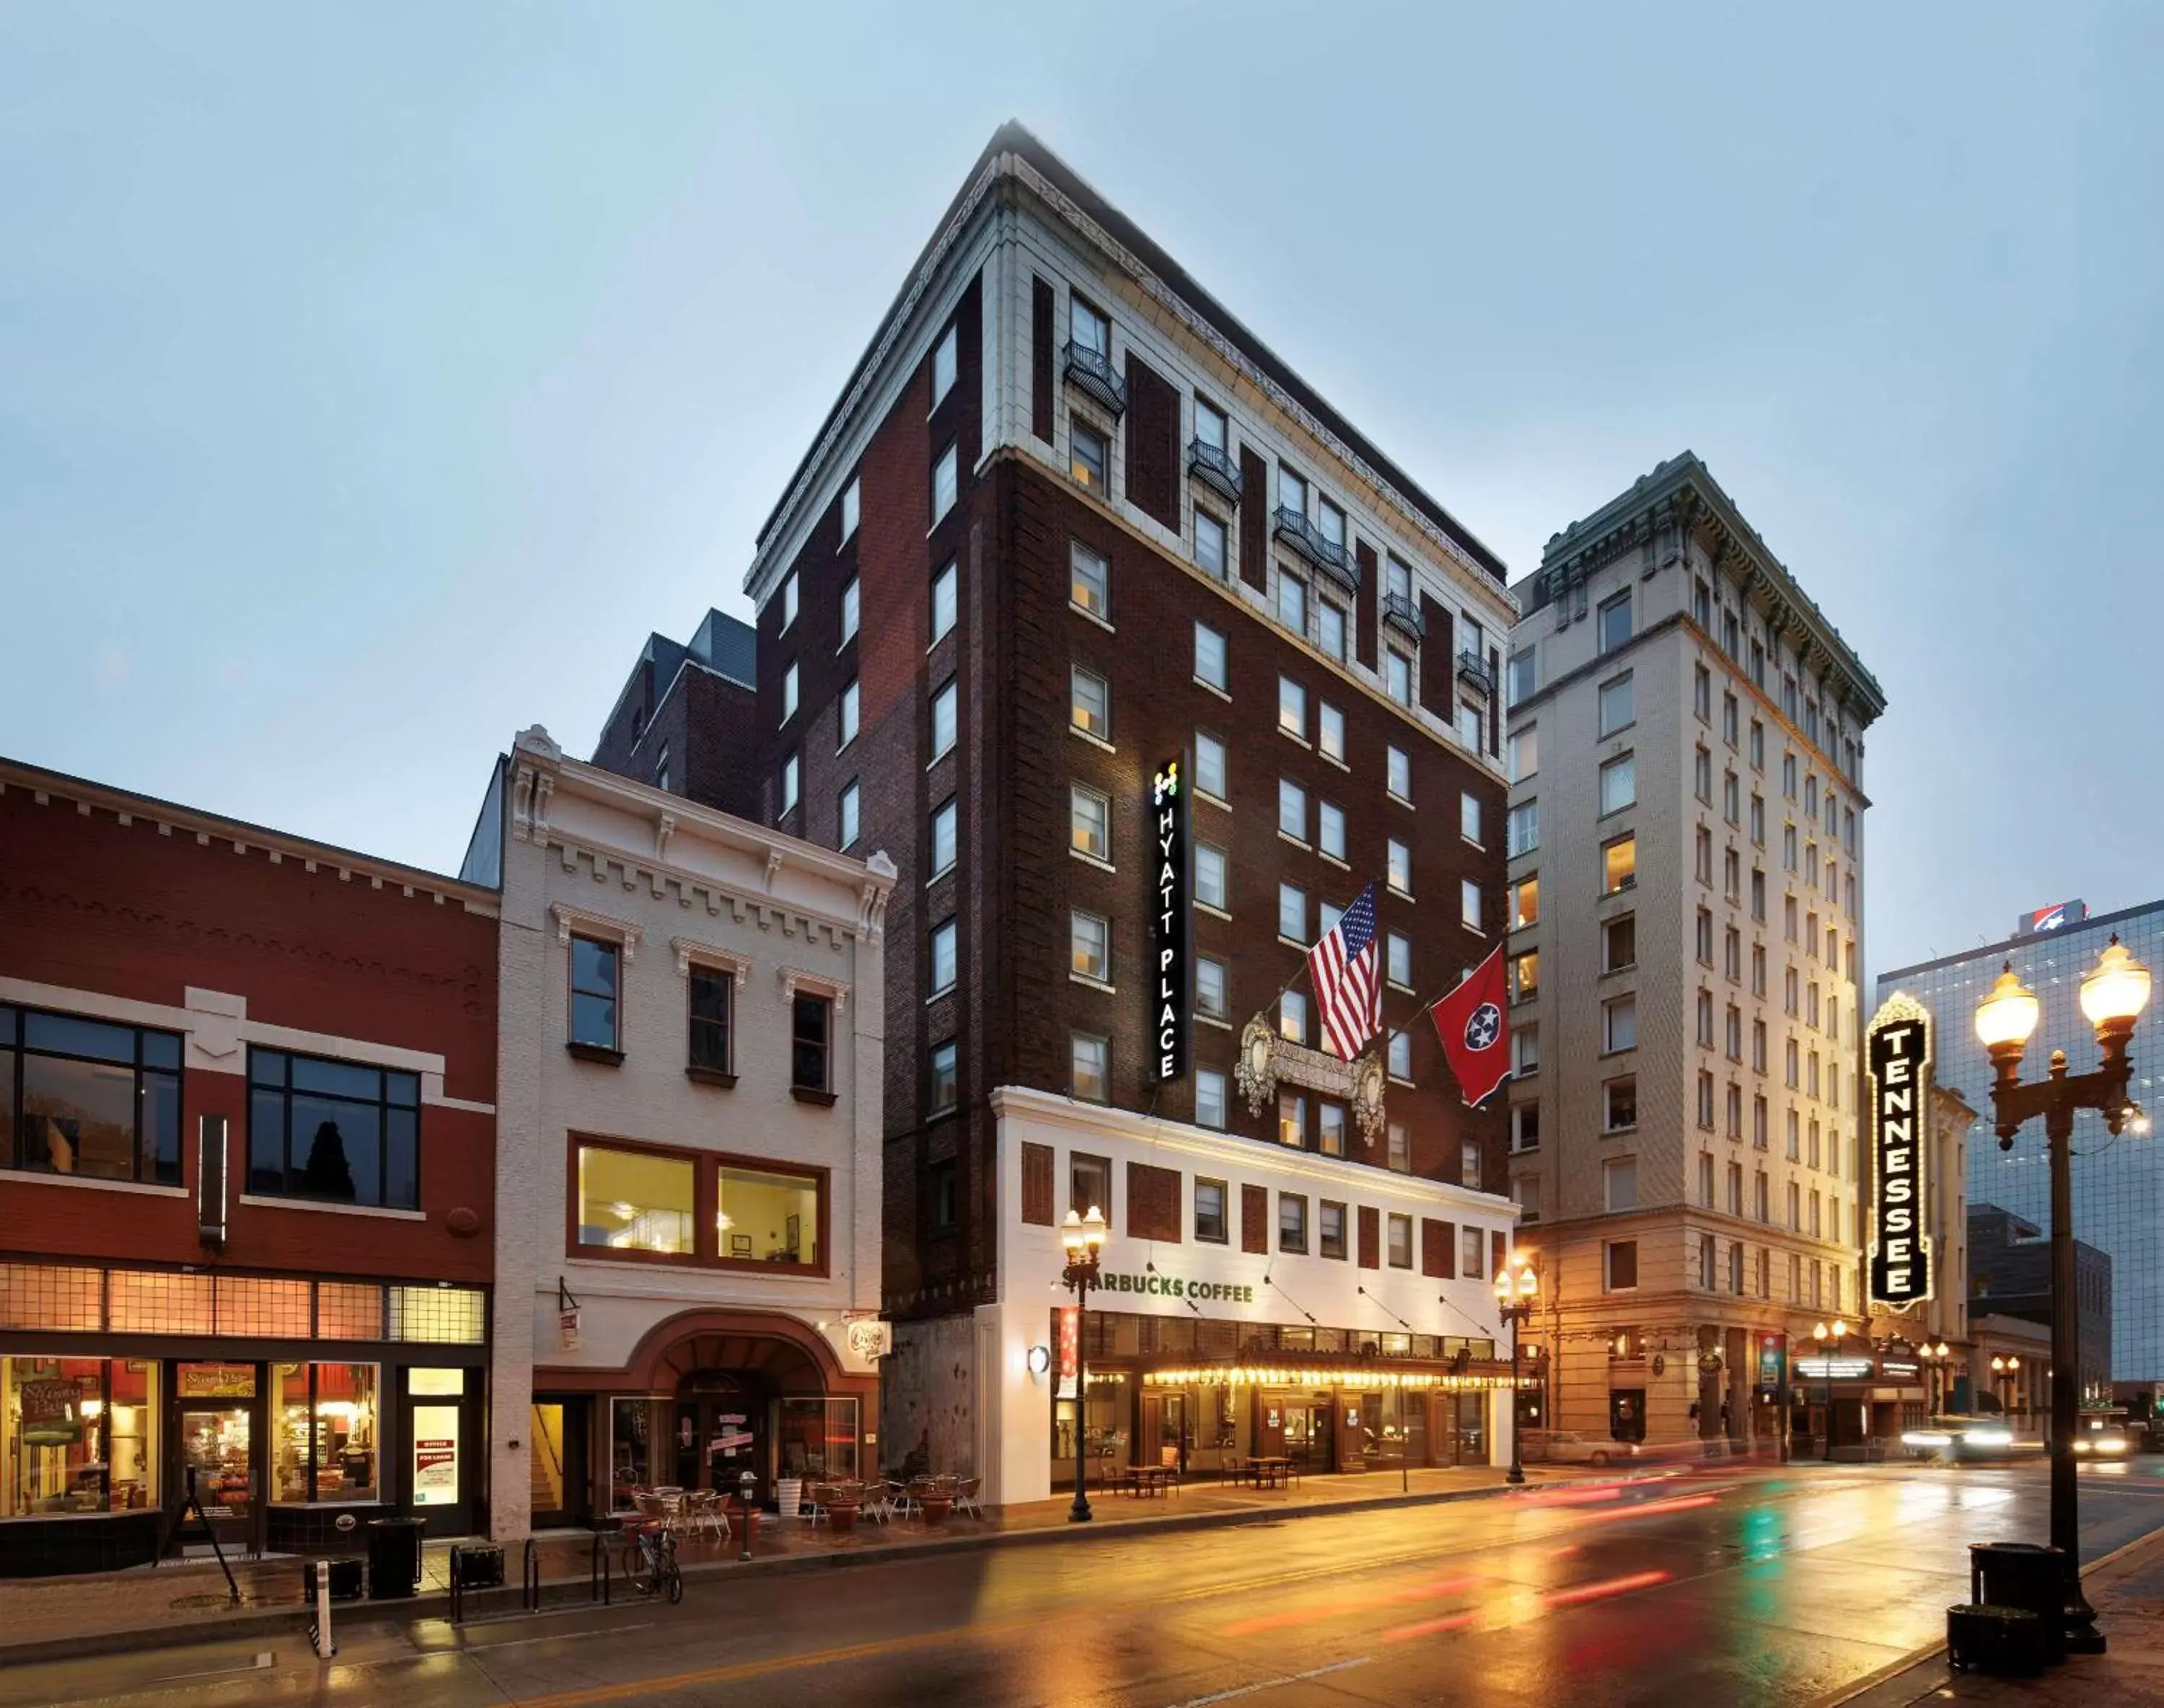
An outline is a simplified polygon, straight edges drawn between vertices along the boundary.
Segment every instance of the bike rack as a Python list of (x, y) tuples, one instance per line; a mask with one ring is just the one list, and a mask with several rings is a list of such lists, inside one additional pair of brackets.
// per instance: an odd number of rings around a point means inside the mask
[(524, 1545), (522, 1571), (522, 1611), (538, 1613), (541, 1605), (541, 1584), (540, 1564), (536, 1540), (529, 1537)]
[(609, 1532), (596, 1531), (591, 1545), (590, 1565), (590, 1600), (599, 1601), (605, 1606), (612, 1605), (612, 1563), (608, 1547)]

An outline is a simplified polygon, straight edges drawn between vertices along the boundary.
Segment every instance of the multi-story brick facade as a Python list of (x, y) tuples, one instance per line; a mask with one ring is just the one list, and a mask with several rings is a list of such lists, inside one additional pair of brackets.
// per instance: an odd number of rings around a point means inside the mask
[(591, 762), (623, 775), (740, 817), (759, 817), (762, 749), (754, 717), (755, 687), (754, 631), (717, 610), (710, 610), (688, 644), (651, 633), (596, 740)]
[(1771, 1442), (1786, 1426), (1780, 1359), (1824, 1318), (1860, 1320), (1858, 1150), (1863, 841), (1862, 733), (1884, 705), (1877, 683), (1694, 456), (1683, 454), (1550, 542), (1540, 571), (1519, 589), (1526, 613), (1510, 639), (1510, 945), (1516, 1078), (1509, 1092), (1512, 1185), (1552, 1279), (1543, 1313), (1559, 1422), (1592, 1432)]
[(96, 785), (0, 761), (0, 1574), (99, 1567), (151, 1558), (172, 1542), (192, 1470), (209, 1520), (229, 1545), (285, 1548), (330, 1541), (337, 1520), (407, 1508), (457, 1533), (486, 1516), (486, 1295), (493, 1269), (496, 906), (487, 889)]
[[(889, 1441), (985, 1474), (998, 1499), (1040, 1493), (1073, 1409), (1023, 1382), (1028, 1350), (1050, 1336), (1043, 1285), (1018, 1280), (1001, 1238), (1022, 1143), (997, 1100), (1007, 1087), (1136, 1116), (1165, 1138), (1216, 1128), (1247, 1141), (1241, 1185), (1305, 1204), (1285, 1169), (1328, 1179), (1326, 1212), (1367, 1226), (1363, 1190), (1503, 1235), (1501, 1115), (1466, 1109), (1421, 1010), (1500, 940), (1504, 791), (1494, 679), (1512, 607), (1498, 561), (1124, 218), (1023, 131), (995, 135), (925, 251), (764, 531), (746, 585), (756, 604), (766, 818), (829, 847), (887, 849), (899, 869), (887, 925), (886, 1302), (898, 1338), (885, 1380)], [(1181, 1005), (1190, 1071), (1160, 1079), (1152, 1034), (1153, 774), (1178, 759), (1192, 781), (1196, 988)], [(1326, 1052), (1302, 969), (1305, 949), (1373, 880), (1391, 975), (1369, 1084)], [(1421, 1268), (1454, 1284), (1378, 1312), (1352, 1291), (1320, 1333), (1347, 1356), (1387, 1329), (1397, 1355), (1496, 1335), (1482, 1259)], [(1242, 1249), (1257, 1297), (1224, 1316), (1228, 1348), (1314, 1347), (1293, 1297), (1319, 1253), (1278, 1263)], [(1145, 1438), (1140, 1410), (1091, 1390), (1092, 1437)], [(1237, 1075), (1249, 1020), (1276, 1081), (1245, 1097)], [(1280, 1412), (1258, 1394), (1239, 1399), (1242, 1440)], [(1489, 1431), (1480, 1421), (1438, 1422), (1456, 1455)], [(1129, 1202), (1116, 1183), (1105, 1209), (1125, 1233)]]

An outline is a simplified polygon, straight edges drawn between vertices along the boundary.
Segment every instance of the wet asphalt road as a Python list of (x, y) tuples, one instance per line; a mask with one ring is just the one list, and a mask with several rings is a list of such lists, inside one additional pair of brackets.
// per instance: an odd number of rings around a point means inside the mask
[[(1379, 1703), (1688, 1705), (1809, 1704), (1937, 1639), (1946, 1604), (1967, 1598), (1967, 1542), (2044, 1536), (2046, 1482), (2038, 1464), (2017, 1469), (1875, 1468), (1720, 1473), (1408, 1509), (745, 1579), (695, 1575), (680, 1609), (639, 1603), (474, 1624), (347, 1627), (336, 1660), (318, 1663), (302, 1637), (167, 1648), (0, 1673), (0, 1708), (93, 1701), (186, 1708), (266, 1703), (584, 1708), (588, 1705), (1033, 1705), (1051, 1708), (1186, 1708), (1233, 1700), (1258, 1708), (1342, 1708)], [(2092, 1558), (2164, 1524), (2164, 1465), (2141, 1460), (2083, 1476), (2084, 1550)]]

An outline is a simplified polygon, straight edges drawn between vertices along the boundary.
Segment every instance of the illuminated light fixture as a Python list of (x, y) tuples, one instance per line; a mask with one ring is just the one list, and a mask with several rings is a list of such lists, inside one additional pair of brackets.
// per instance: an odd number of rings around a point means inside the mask
[(2100, 1035), (2109, 1025), (2130, 1025), (2146, 1008), (2151, 996), (2151, 978), (2148, 970), (2130, 954), (2114, 933), (2096, 969), (2083, 981), (2078, 999), (2083, 1013)]
[(2024, 985), (2014, 972), (2009, 960), (1990, 992), (1976, 1010), (1974, 1022), (1977, 1037), (1988, 1050), (2025, 1047), (2041, 1019), (2041, 1004), (2035, 993)]

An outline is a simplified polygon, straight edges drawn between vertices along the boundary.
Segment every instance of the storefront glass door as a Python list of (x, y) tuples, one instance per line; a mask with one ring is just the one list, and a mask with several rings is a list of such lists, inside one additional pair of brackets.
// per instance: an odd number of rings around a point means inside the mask
[(1337, 1470), (1332, 1405), (1327, 1395), (1313, 1400), (1297, 1399), (1288, 1401), (1284, 1408), (1285, 1454), (1303, 1474), (1326, 1474)]
[(217, 1525), (223, 1540), (229, 1528), (234, 1535), (244, 1535), (253, 1516), (255, 1502), (250, 1405), (244, 1403), (217, 1406), (184, 1406), (180, 1413), (180, 1443), (185, 1488), (186, 1474), (192, 1471), (196, 1493), (206, 1517)]

